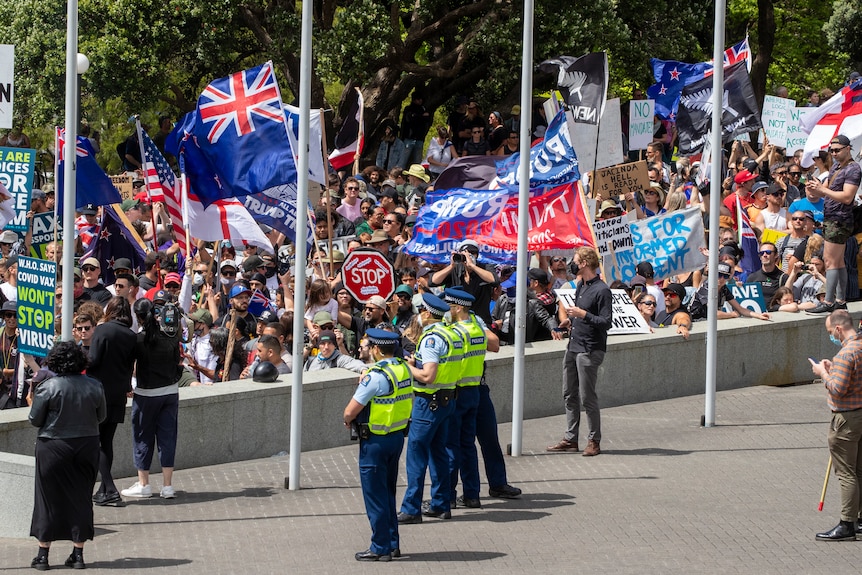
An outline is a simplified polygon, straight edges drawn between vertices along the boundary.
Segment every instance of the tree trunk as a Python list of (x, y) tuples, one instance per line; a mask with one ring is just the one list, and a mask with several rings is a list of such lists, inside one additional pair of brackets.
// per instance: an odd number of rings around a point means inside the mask
[(773, 0), (758, 0), (758, 22), (757, 22), (759, 42), (758, 52), (753, 61), (750, 75), (752, 84), (758, 103), (762, 107), (767, 90), (767, 75), (769, 67), (773, 60), (772, 56), (775, 43), (775, 24)]

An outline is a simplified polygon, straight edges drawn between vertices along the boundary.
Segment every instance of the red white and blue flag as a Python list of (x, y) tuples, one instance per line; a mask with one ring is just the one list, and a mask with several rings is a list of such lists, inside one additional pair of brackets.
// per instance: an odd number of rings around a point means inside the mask
[(255, 290), (252, 295), (249, 301), (248, 312), (258, 318), (266, 309), (275, 313), (276, 309), (272, 301), (268, 298), (259, 290)]
[(803, 151), (802, 166), (807, 167), (813, 163), (813, 156), (830, 144), (831, 139), (838, 135), (845, 135), (851, 140), (851, 144), (859, 144), (855, 140), (862, 138), (862, 79), (858, 79), (850, 85), (846, 86), (821, 106), (803, 116), (800, 122), (802, 130), (809, 134)]
[(141, 129), (141, 139), (144, 150), (145, 186), (152, 202), (164, 202), (173, 226), (175, 240), (179, 246), (182, 256), (186, 258), (188, 251), (188, 246), (186, 242), (185, 225), (183, 219), (181, 205), (181, 192), (178, 180), (167, 162), (145, 130)]
[(186, 173), (192, 188), (206, 207), (222, 198), (235, 198), (257, 193), (274, 186), (297, 182), (297, 174), (278, 87), (271, 62), (216, 80), (209, 84), (198, 99), (197, 109), (184, 117), (167, 138), (165, 150), (177, 157), (184, 156)]
[[(96, 206), (122, 202), (122, 198), (109, 177), (95, 160), (95, 152), (88, 139), (77, 135), (76, 146), (76, 198), (75, 205), (76, 209), (80, 209), (89, 204)], [(63, 214), (63, 202), (65, 194), (64, 168), (65, 162), (65, 129), (57, 129), (56, 138), (59, 159), (58, 163), (57, 186), (56, 196), (58, 213)]]
[(361, 155), (364, 145), (364, 136), (363, 121), (364, 101), (360, 90), (356, 87), (348, 104), (348, 110), (344, 117), (344, 121), (335, 139), (335, 148), (329, 156), (329, 162), (336, 171), (344, 169), (354, 163), (355, 159)]

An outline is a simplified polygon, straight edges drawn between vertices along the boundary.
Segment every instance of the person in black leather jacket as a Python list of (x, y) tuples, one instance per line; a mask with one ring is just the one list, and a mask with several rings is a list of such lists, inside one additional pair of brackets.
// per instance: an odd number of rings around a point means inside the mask
[(105, 419), (107, 411), (105, 396), (100, 382), (80, 373), (87, 367), (87, 357), (74, 341), (55, 343), (46, 360), (48, 368), (57, 375), (36, 386), (29, 417), (31, 424), (39, 428), (36, 444), (36, 483), (34, 507), (30, 534), (38, 539), (39, 552), (30, 565), (38, 570), (49, 570), (48, 554), (52, 540), (70, 540), (74, 543), (72, 553), (65, 563), (69, 567), (84, 568), (83, 553), (84, 542), (94, 538), (94, 522), (91, 498), (97, 475), (99, 459), (99, 423)]

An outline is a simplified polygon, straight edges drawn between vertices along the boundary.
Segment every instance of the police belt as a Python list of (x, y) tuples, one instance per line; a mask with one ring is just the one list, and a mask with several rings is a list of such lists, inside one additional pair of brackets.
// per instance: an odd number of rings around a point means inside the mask
[(424, 392), (414, 391), (414, 396), (422, 397), (429, 401), (434, 401), (442, 403), (444, 406), (450, 401), (457, 397), (457, 393), (456, 389), (446, 389), (437, 391), (433, 394)]
[(372, 433), (368, 423), (358, 423), (359, 437), (364, 440), (370, 439), (373, 436), (377, 436), (382, 437), (398, 433), (402, 434), (406, 437), (409, 433), (410, 422), (408, 422), (405, 428), (387, 433), (383, 434), (378, 434)]

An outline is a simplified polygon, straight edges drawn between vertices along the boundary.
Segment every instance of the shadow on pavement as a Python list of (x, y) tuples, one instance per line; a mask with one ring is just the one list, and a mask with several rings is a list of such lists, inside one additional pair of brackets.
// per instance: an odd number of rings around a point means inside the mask
[(87, 562), (87, 568), (92, 569), (107, 569), (158, 568), (173, 567), (193, 563), (188, 559), (157, 558), (119, 558), (112, 561), (107, 561)]
[(127, 501), (126, 504), (142, 505), (165, 505), (176, 506), (186, 504), (195, 504), (237, 498), (259, 498), (272, 497), (283, 490), (272, 487), (248, 487), (235, 492), (214, 492), (176, 491), (176, 498), (168, 500), (161, 498), (154, 494), (152, 498), (136, 499)]
[(431, 561), (435, 562), (454, 561), (462, 562), (465, 561), (482, 561), (495, 559), (506, 556), (506, 553), (481, 551), (441, 551), (430, 553), (407, 553), (402, 550), (404, 554), (401, 559), (397, 559), (396, 562), (407, 561)]

